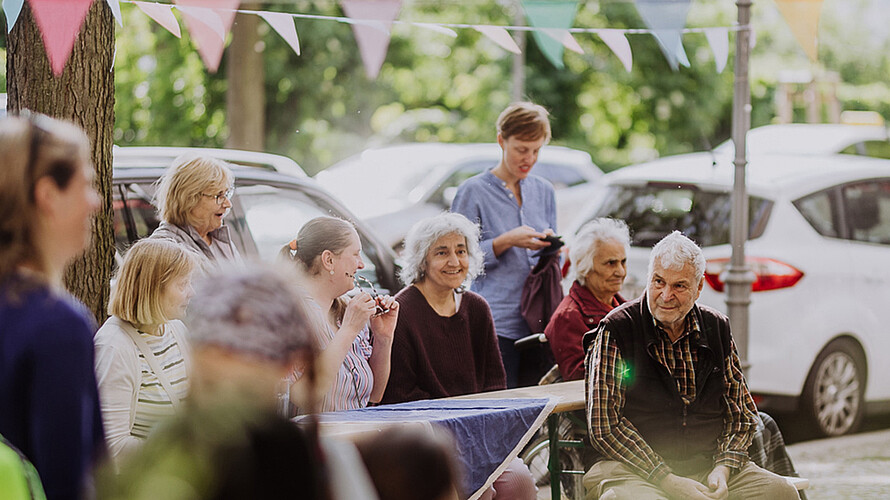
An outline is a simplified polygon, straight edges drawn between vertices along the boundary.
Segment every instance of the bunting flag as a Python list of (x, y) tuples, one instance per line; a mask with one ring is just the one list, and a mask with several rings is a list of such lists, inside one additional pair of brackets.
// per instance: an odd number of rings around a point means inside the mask
[(515, 54), (521, 54), (521, 50), (509, 32), (504, 28), (499, 26), (483, 25), (476, 25), (472, 27), (506, 50)]
[(413, 23), (413, 25), (427, 29), (433, 31), (455, 38), (458, 36), (456, 31), (450, 28), (441, 25), (426, 23)]
[(565, 46), (564, 41), (566, 36), (572, 40), (571, 47), (577, 52), (580, 47), (567, 30), (573, 26), (578, 7), (578, 2), (573, 0), (566, 1), (556, 0), (522, 0), (521, 2), (530, 26), (543, 29), (533, 31), (533, 36), (538, 46), (549, 61), (558, 69), (564, 69), (563, 54)]
[(630, 45), (626, 37), (624, 30), (614, 29), (606, 29), (598, 31), (598, 35), (616, 56), (624, 66), (627, 72), (630, 72), (632, 68), (632, 54)]
[(50, 65), (55, 76), (60, 76), (71, 53), (78, 33), (94, 0), (29, 0), (33, 16), (40, 31)]
[(181, 30), (177, 20), (172, 12), (172, 5), (150, 2), (134, 1), (133, 3), (144, 13), (175, 36), (181, 39)]
[(818, 60), (817, 41), (819, 19), (823, 0), (775, 0), (778, 8), (783, 17), (788, 24), (795, 38), (809, 58), (814, 61)]
[(213, 73), (217, 72), (225, 46), (225, 39), (230, 29), (241, 0), (174, 0), (177, 9), (183, 14), (188, 32), (192, 38), (206, 67)]
[(686, 67), (690, 65), (682, 44), (681, 36), (682, 30), (685, 26), (687, 16), (690, 6), (691, 0), (637, 0), (636, 5), (638, 12), (646, 24), (651, 30), (672, 69), (676, 71), (678, 67), (678, 63)]
[(390, 39), (390, 30), (392, 23), (397, 17), (401, 7), (401, 0), (339, 0), (346, 16), (355, 20), (370, 20), (373, 24), (362, 22), (350, 22), (352, 27), (368, 78), (372, 79), (376, 78), (385, 59)]
[(714, 54), (716, 70), (718, 74), (724, 70), (727, 62), (729, 49), (728, 29), (724, 28), (710, 28), (703, 30), (706, 38)]
[(269, 12), (262, 12), (258, 14), (285, 40), (298, 56), (301, 55), (301, 51), (293, 17), (287, 13)]
[(123, 27), (122, 17), (121, 13), (119, 0), (107, 0), (107, 4), (108, 4), (116, 21), (118, 22), (119, 26)]
[(566, 29), (542, 28), (538, 31), (540, 31), (554, 40), (558, 42), (565, 48), (577, 53), (582, 54), (584, 53), (583, 49), (577, 41), (572, 35), (570, 31)]
[(24, 0), (3, 0), (2, 6), (6, 18), (8, 34), (16, 23), (22, 8)]

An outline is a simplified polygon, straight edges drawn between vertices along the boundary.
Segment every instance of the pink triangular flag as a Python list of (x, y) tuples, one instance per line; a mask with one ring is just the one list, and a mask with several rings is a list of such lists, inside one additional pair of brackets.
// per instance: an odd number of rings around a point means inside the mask
[(776, 0), (777, 7), (791, 29), (793, 35), (809, 58), (814, 61), (818, 61), (818, 52), (817, 41), (819, 21), (823, 0)]
[(566, 48), (580, 54), (584, 54), (583, 49), (577, 41), (568, 30), (555, 28), (539, 28), (543, 33), (560, 43)]
[(631, 48), (625, 34), (624, 30), (614, 29), (603, 29), (596, 32), (603, 41), (612, 51), (624, 66), (627, 72), (630, 72), (632, 68), (632, 55)]
[(183, 13), (187, 29), (194, 42), (201, 57), (208, 70), (215, 73), (219, 66), (225, 45), (225, 37), (231, 28), (240, 0), (173, 0), (179, 10)]
[[(385, 59), (390, 39), (389, 31), (393, 20), (397, 17), (401, 6), (401, 0), (339, 0), (346, 16), (354, 20), (351, 24), (368, 77), (372, 79), (376, 78)], [(369, 21), (382, 26), (383, 30), (378, 27), (368, 25), (362, 21)]]
[(477, 25), (472, 27), (506, 50), (515, 54), (521, 54), (521, 50), (513, 38), (505, 28), (499, 26), (483, 25)]
[(71, 53), (78, 33), (88, 12), (93, 0), (29, 0), (30, 6), (37, 25), (41, 33), (46, 52), (54, 75), (60, 76)]
[(295, 26), (293, 16), (285, 13), (269, 12), (257, 12), (290, 46), (298, 56), (301, 55), (301, 51)]
[(161, 4), (150, 2), (134, 1), (134, 4), (144, 13), (175, 36), (181, 39), (181, 29), (175, 17), (172, 12), (172, 5)]

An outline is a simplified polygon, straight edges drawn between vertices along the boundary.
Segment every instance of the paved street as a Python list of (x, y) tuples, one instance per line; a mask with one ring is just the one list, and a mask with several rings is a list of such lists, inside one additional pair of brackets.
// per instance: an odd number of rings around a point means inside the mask
[(863, 433), (835, 438), (801, 442), (791, 445), (787, 448), (800, 475), (809, 479), (810, 484), (807, 494), (809, 500), (860, 499), (890, 499), (890, 429), (885, 427), (881, 430), (867, 430), (878, 426), (867, 422)]

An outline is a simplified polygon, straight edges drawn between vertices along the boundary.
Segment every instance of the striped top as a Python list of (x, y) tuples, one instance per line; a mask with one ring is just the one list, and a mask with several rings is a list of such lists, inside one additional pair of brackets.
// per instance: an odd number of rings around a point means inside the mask
[[(366, 325), (359, 333), (351, 345), (342, 364), (339, 368), (334, 383), (324, 396), (322, 403), (322, 412), (353, 409), (366, 407), (369, 401), (374, 382), (374, 376), (368, 361), (372, 353), (372, 348), (369, 329)], [(317, 303), (313, 299), (306, 300), (311, 308), (318, 316), (321, 323), (319, 343), (320, 349), (325, 349), (333, 339), (336, 332), (325, 318), (325, 314)]]
[[(141, 368), (141, 384), (138, 391), (133, 423), (131, 429), (131, 435), (140, 438), (146, 438), (157, 422), (166, 417), (174, 414), (174, 408), (170, 396), (161, 384), (145, 358), (142, 352), (138, 352), (138, 357)], [(175, 338), (169, 328), (165, 328), (163, 336), (156, 336), (139, 331), (139, 335), (146, 343), (152, 351), (173, 390), (181, 401), (185, 399), (189, 388), (189, 383), (182, 351)]]

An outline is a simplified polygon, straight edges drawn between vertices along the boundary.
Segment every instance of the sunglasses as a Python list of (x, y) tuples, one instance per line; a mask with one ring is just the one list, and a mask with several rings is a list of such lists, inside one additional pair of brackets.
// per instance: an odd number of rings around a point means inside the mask
[(389, 309), (383, 307), (383, 297), (381, 297), (371, 281), (364, 277), (357, 274), (354, 277), (354, 285), (362, 292), (366, 291), (362, 286), (363, 283), (370, 288), (369, 293), (376, 304), (375, 317), (389, 312)]

